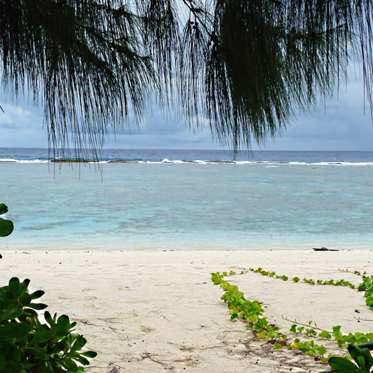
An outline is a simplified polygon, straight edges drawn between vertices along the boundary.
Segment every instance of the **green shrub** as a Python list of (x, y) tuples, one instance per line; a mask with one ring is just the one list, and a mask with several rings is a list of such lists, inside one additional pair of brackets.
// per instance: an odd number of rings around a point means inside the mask
[[(70, 321), (69, 317), (65, 315), (57, 317), (56, 313), (53, 318), (48, 311), (43, 314), (45, 322), (41, 321), (38, 312), (47, 308), (46, 304), (34, 302), (43, 296), (44, 292), (40, 290), (29, 294), (29, 288), (30, 280), (21, 281), (17, 278), (12, 278), (7, 286), (0, 287), (0, 373), (80, 373), (84, 372), (83, 366), (89, 365), (89, 359), (95, 357), (96, 353), (92, 351), (80, 352), (87, 342), (82, 335), (73, 333), (76, 323)], [(9, 236), (14, 229), (13, 224), (10, 220), (0, 218), (0, 237)], [(0, 215), (7, 213), (8, 209), (5, 204), (0, 203)]]
[(29, 294), (29, 280), (21, 281), (17, 278), (12, 278), (8, 285), (0, 288), (0, 373), (81, 373), (85, 371), (82, 366), (89, 365), (89, 358), (94, 358), (97, 354), (91, 351), (81, 352), (86, 343), (85, 337), (73, 332), (76, 323), (70, 321), (68, 316), (64, 315), (57, 317), (56, 313), (53, 318), (48, 311), (44, 313), (45, 322), (41, 321), (37, 312), (48, 307), (44, 304), (35, 302), (45, 293), (40, 290)]

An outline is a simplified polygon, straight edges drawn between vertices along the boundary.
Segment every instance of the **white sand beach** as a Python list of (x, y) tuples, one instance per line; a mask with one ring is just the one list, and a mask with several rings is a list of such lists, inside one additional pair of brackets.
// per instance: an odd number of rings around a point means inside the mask
[[(166, 372), (215, 373), (280, 372), (319, 372), (325, 367), (311, 359), (290, 351), (273, 351), (271, 346), (255, 339), (244, 323), (230, 321), (226, 306), (221, 301), (222, 290), (211, 283), (210, 272), (261, 266), (286, 275), (327, 279), (346, 279), (358, 283), (359, 277), (342, 271), (346, 269), (373, 272), (373, 250), (347, 250), (335, 252), (315, 252), (311, 250), (220, 251), (208, 250), (149, 251), (49, 250), (0, 250), (3, 257), (0, 261), (0, 283), (5, 285), (10, 277), (30, 278), (33, 291), (42, 288), (47, 294), (41, 299), (49, 305), (50, 312), (66, 313), (79, 323), (79, 330), (88, 340), (88, 347), (98, 352), (98, 356), (87, 371), (93, 373), (141, 372), (146, 373)], [(254, 298), (263, 302), (269, 318), (287, 330), (293, 319), (304, 323), (313, 320), (322, 328), (329, 328), (338, 324), (346, 331), (373, 331), (373, 312), (366, 307), (362, 294), (348, 288), (327, 286), (311, 286), (276, 280), (251, 273), (231, 278), (243, 290), (248, 298)]]

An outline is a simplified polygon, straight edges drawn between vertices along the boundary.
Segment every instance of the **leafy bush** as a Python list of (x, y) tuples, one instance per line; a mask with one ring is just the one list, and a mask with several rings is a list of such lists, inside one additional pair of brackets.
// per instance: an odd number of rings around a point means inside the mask
[(349, 345), (348, 350), (350, 355), (354, 362), (350, 361), (348, 358), (336, 357), (332, 357), (327, 361), (332, 369), (328, 372), (322, 372), (325, 373), (369, 373), (373, 372), (373, 358), (370, 353), (369, 350), (373, 349), (373, 342), (362, 346)]
[(64, 315), (57, 317), (56, 313), (53, 318), (48, 311), (44, 313), (45, 324), (40, 321), (37, 311), (45, 309), (47, 305), (35, 302), (45, 293), (41, 290), (29, 293), (29, 280), (21, 281), (17, 278), (12, 278), (8, 285), (0, 288), (0, 373), (81, 373), (85, 371), (82, 366), (89, 365), (89, 358), (94, 358), (97, 354), (91, 351), (81, 352), (86, 343), (85, 338), (78, 334), (72, 333), (76, 323), (70, 321), (68, 316)]
[[(53, 318), (48, 311), (44, 313), (45, 323), (41, 322), (37, 311), (44, 310), (48, 306), (34, 301), (43, 296), (44, 292), (40, 290), (29, 294), (29, 288), (30, 280), (26, 279), (22, 282), (17, 278), (12, 278), (7, 286), (0, 287), (0, 373), (80, 373), (84, 372), (83, 366), (89, 365), (89, 359), (95, 357), (96, 353), (92, 351), (80, 352), (87, 342), (82, 335), (73, 333), (76, 323), (70, 321), (69, 317), (65, 315), (57, 317), (56, 313)], [(13, 223), (9, 220), (0, 218), (0, 237), (10, 236), (14, 228)], [(7, 213), (9, 208), (4, 204), (0, 202), (0, 215)]]

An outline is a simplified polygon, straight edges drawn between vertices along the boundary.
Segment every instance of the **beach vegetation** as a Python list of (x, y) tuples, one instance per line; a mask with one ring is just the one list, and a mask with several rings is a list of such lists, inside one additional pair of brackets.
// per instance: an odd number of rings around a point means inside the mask
[[(344, 279), (335, 280), (333, 279), (323, 280), (319, 279), (315, 280), (316, 279), (306, 278), (301, 279), (296, 276), (290, 279), (292, 282), (297, 283), (301, 282), (305, 284), (312, 285), (321, 285), (338, 286), (347, 287), (353, 289), (357, 289), (357, 286), (351, 282)], [(249, 268), (248, 271), (259, 274), (263, 276), (272, 278), (284, 281), (288, 281), (289, 277), (286, 275), (280, 275), (273, 271), (267, 271), (260, 267), (258, 268)], [(369, 288), (369, 279), (366, 283)], [(359, 291), (363, 291), (361, 290), (359, 285)]]
[[(256, 337), (266, 340), (276, 349), (286, 348), (290, 350), (297, 350), (320, 361), (325, 363), (331, 360), (334, 365), (335, 350), (339, 349), (341, 357), (349, 362), (354, 358), (349, 352), (345, 353), (344, 348), (352, 349), (348, 346), (371, 346), (371, 341), (373, 341), (373, 332), (367, 332), (343, 333), (341, 325), (333, 326), (331, 330), (320, 329), (312, 320), (305, 324), (299, 323), (295, 321), (291, 325), (288, 333), (282, 330), (275, 324), (271, 322), (265, 312), (262, 304), (259, 300), (253, 299), (247, 299), (242, 291), (236, 285), (231, 283), (226, 277), (240, 275), (250, 272), (261, 273), (259, 274), (284, 281), (289, 281), (289, 276), (279, 275), (272, 271), (266, 271), (261, 268), (255, 269), (251, 268), (246, 270), (242, 270), (238, 273), (232, 270), (223, 272), (216, 272), (211, 274), (211, 278), (213, 283), (220, 286), (224, 291), (221, 299), (227, 304), (230, 314), (231, 320), (243, 320)], [(320, 285), (343, 286), (352, 287), (344, 280), (337, 285), (338, 280), (327, 280), (321, 283), (314, 279), (310, 285)], [(330, 350), (322, 341), (334, 341), (335, 347)], [(334, 370), (335, 373), (340, 371)]]
[(364, 295), (367, 306), (373, 309), (373, 275), (367, 276), (369, 275), (363, 275), (363, 280), (361, 284), (359, 285), (358, 290), (360, 291), (364, 291)]
[(84, 372), (83, 366), (89, 365), (89, 360), (97, 355), (92, 351), (82, 351), (86, 343), (85, 337), (74, 332), (77, 323), (70, 321), (69, 317), (65, 315), (57, 316), (56, 313), (52, 316), (48, 311), (44, 311), (44, 321), (39, 315), (38, 311), (45, 310), (48, 306), (39, 302), (39, 298), (43, 296), (44, 292), (40, 290), (31, 292), (29, 288), (30, 280), (21, 281), (17, 278), (12, 278), (6, 286), (0, 288), (0, 372), (5, 373), (80, 373)]
[(308, 336), (315, 336), (317, 335), (317, 331), (311, 326), (311, 323), (309, 323), (309, 326), (299, 325), (295, 323), (290, 327), (290, 331), (295, 334), (304, 334)]
[(262, 303), (257, 300), (248, 300), (238, 286), (230, 283), (225, 277), (235, 275), (234, 271), (228, 272), (216, 272), (211, 274), (212, 282), (222, 288), (224, 292), (221, 298), (227, 305), (230, 313), (231, 320), (238, 319), (244, 321), (256, 337), (267, 341), (273, 345), (275, 349), (286, 348), (290, 350), (297, 350), (309, 356), (319, 359), (325, 359), (325, 355), (327, 351), (325, 346), (312, 340), (301, 340), (298, 338), (292, 339), (280, 330), (279, 326), (271, 322), (265, 313)]
[[(295, 283), (299, 283), (299, 282), (310, 285), (335, 286), (347, 287), (351, 289), (354, 289), (360, 292), (364, 292), (365, 303), (369, 308), (373, 309), (373, 275), (367, 275), (367, 272), (354, 271), (352, 273), (362, 278), (362, 281), (357, 285), (356, 285), (350, 281), (343, 279), (330, 279), (326, 280), (306, 278), (301, 279), (298, 277), (294, 277), (290, 280)], [(242, 270), (241, 273), (247, 273), (248, 271), (259, 274), (263, 276), (284, 281), (288, 281), (289, 277), (285, 275), (280, 275), (273, 271), (267, 271), (260, 267), (258, 268), (250, 268), (247, 270)]]
[(333, 326), (331, 330), (327, 330), (321, 329), (316, 326), (312, 327), (310, 321), (308, 327), (299, 323), (295, 322), (290, 328), (290, 332), (300, 335), (300, 334), (311, 337), (316, 337), (320, 339), (332, 340), (336, 343), (339, 348), (345, 348), (351, 344), (366, 344), (373, 340), (373, 332), (368, 332), (366, 333), (362, 332), (348, 333), (344, 334), (340, 325)]
[[(30, 292), (30, 280), (20, 281), (17, 277), (13, 277), (6, 286), (0, 287), (0, 373), (84, 373), (84, 367), (90, 364), (89, 360), (97, 356), (96, 352), (90, 351), (82, 351), (87, 342), (85, 338), (74, 331), (77, 324), (71, 321), (67, 315), (56, 316), (58, 314), (51, 315), (48, 311), (44, 311), (43, 320), (39, 312), (46, 309), (48, 305), (38, 302), (45, 293), (41, 290)], [(9, 236), (14, 229), (12, 221), (0, 219), (0, 236)], [(9, 212), (6, 205), (0, 203), (0, 215)]]

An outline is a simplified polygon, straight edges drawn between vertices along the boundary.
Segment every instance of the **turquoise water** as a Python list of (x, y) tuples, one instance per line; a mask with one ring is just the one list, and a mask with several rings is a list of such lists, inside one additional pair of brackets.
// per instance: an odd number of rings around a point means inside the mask
[(332, 246), (337, 247), (373, 247), (373, 164), (365, 162), (327, 164), (320, 161), (307, 163), (298, 159), (294, 162), (240, 163), (115, 163), (103, 164), (99, 170), (93, 165), (74, 166), (64, 165), (60, 167), (45, 163), (0, 162), (0, 199), (8, 204), (11, 218), (15, 221), (16, 228), (14, 234), (0, 241), (2, 247), (50, 247), (151, 248), (233, 248), (296, 247)]

